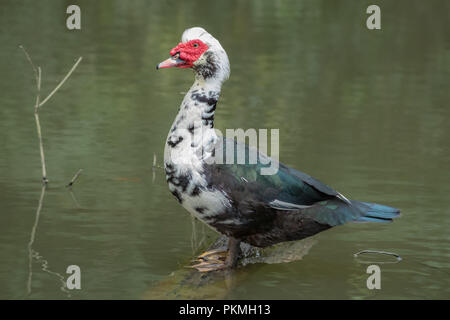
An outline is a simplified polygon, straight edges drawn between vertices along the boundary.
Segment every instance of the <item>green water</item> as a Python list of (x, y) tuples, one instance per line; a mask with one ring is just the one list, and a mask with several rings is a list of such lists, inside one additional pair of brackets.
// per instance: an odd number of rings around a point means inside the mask
[[(365, 27), (366, 7), (374, 1), (77, 1), (82, 10), (82, 30), (70, 31), (65, 28), (66, 8), (72, 1), (0, 1), (0, 205), (0, 299), (98, 298), (138, 299), (147, 296), (158, 282), (185, 265), (193, 257), (193, 243), (213, 241), (215, 233), (197, 223), (194, 238), (192, 220), (169, 192), (161, 169), (152, 170), (153, 153), (161, 165), (165, 138), (185, 92), (192, 83), (192, 73), (187, 70), (155, 70), (155, 65), (168, 57), (169, 50), (178, 43), (184, 28), (201, 25), (216, 37), (227, 51), (231, 64), (231, 77), (224, 86), (216, 114), (216, 128), (280, 128), (280, 161), (313, 175), (353, 199), (377, 202), (401, 208), (403, 216), (392, 224), (353, 224), (335, 228), (315, 236), (315, 243), (303, 260), (281, 264), (255, 264), (236, 271), (237, 282), (222, 295), (226, 298), (275, 299), (450, 298), (450, 196), (450, 28), (450, 1), (375, 1), (382, 9), (382, 30), (370, 31)], [(80, 55), (84, 57), (77, 70), (40, 112), (49, 182), (36, 225), (36, 213), (41, 192), (41, 167), (33, 111), (35, 88), (33, 72), (18, 45), (23, 44), (43, 71), (42, 94), (51, 91)], [(391, 251), (403, 256), (401, 263), (381, 265), (381, 290), (367, 290), (367, 265), (354, 260), (353, 254), (364, 249)], [(81, 290), (66, 292), (60, 288), (69, 264), (81, 267)], [(71, 192), (64, 187), (80, 167), (84, 170)]]

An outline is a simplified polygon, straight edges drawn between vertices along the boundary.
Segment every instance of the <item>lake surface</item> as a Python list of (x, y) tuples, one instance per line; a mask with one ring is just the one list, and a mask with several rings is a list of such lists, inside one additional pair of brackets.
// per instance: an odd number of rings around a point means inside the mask
[[(192, 219), (169, 192), (162, 169), (152, 169), (154, 153), (161, 166), (165, 140), (181, 100), (194, 79), (189, 70), (155, 70), (155, 65), (169, 56), (169, 50), (177, 44), (185, 28), (202, 25), (223, 44), (231, 61), (231, 78), (225, 83), (217, 108), (215, 126), (223, 131), (227, 128), (280, 128), (280, 160), (321, 180), (352, 199), (376, 202), (400, 208), (403, 216), (391, 224), (352, 224), (333, 228), (314, 237), (314, 244), (302, 259), (291, 263), (250, 265), (236, 271), (237, 282), (221, 296), (232, 299), (444, 299), (450, 299), (450, 28), (450, 1), (376, 1), (382, 11), (382, 29), (371, 31), (365, 25), (368, 1), (78, 1), (82, 14), (82, 30), (70, 31), (65, 28), (67, 1), (0, 1), (0, 146), (0, 299), (138, 299), (146, 297), (160, 280), (187, 264), (194, 255), (196, 242), (210, 243), (218, 235)], [(24, 45), (37, 65), (42, 67), (42, 91), (45, 96), (61, 80), (79, 56), (84, 58), (69, 80), (40, 111), (49, 183), (43, 196), (41, 213), (36, 217), (42, 187), (39, 149), (33, 113), (35, 86), (33, 72), (18, 45)], [(378, 264), (381, 269), (381, 290), (367, 290), (367, 265), (355, 259), (352, 254), (367, 249), (393, 252), (404, 258), (400, 263)], [(69, 264), (81, 267), (81, 290), (67, 290), (63, 285)], [(83, 171), (71, 191), (64, 187), (81, 167)]]

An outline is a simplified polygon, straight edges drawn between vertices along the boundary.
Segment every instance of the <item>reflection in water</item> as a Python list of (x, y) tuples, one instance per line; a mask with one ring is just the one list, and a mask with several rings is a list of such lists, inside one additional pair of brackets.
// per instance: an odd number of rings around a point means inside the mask
[(69, 193), (76, 207), (77, 208), (81, 208), (81, 207), (76, 197), (74, 192), (73, 191), (71, 187), (69, 190)]
[(43, 184), (40, 197), (39, 200), (38, 206), (36, 212), (35, 219), (31, 232), (30, 240), (28, 244), (28, 259), (29, 265), (28, 263), (29, 268), (28, 277), (27, 290), (27, 294), (31, 293), (32, 271), (32, 259), (34, 256), (32, 247), (35, 240), (36, 230), (38, 225), (40, 214), (42, 207), (46, 188), (46, 184)]
[[(253, 272), (261, 267), (265, 264), (281, 264), (301, 260), (307, 255), (311, 248), (317, 241), (312, 237), (300, 241), (280, 243), (271, 247), (263, 248), (257, 248), (241, 242), (242, 257), (239, 261), (239, 265), (238, 269), (213, 271), (207, 272), (200, 272), (190, 266), (191, 263), (186, 263), (180, 268), (156, 283), (144, 294), (143, 299), (224, 299), (229, 298), (229, 296), (237, 286), (249, 276), (248, 265), (254, 265)], [(200, 248), (194, 252), (197, 255), (204, 250), (210, 251), (226, 247), (228, 239), (224, 236), (222, 236), (207, 248)], [(195, 231), (193, 228), (193, 235)]]
[(30, 240), (28, 244), (28, 270), (27, 293), (28, 297), (32, 291), (33, 259), (38, 263), (40, 263), (42, 271), (54, 276), (60, 281), (61, 285), (60, 290), (68, 295), (66, 297), (70, 297), (69, 291), (66, 288), (66, 282), (64, 278), (60, 273), (50, 270), (48, 261), (37, 251), (33, 249), (33, 245), (36, 237), (36, 232), (38, 227), (41, 211), (43, 206), (43, 202), (47, 185), (46, 183), (43, 183), (39, 200), (38, 206), (36, 210), (35, 219), (31, 232)]

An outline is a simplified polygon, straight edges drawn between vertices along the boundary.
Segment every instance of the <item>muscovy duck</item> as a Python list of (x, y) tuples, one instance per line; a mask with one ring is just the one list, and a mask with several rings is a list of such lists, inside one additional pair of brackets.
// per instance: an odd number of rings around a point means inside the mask
[[(176, 67), (181, 68), (191, 68), (195, 75), (194, 83), (183, 99), (177, 116), (169, 132), (164, 151), (164, 166), (169, 189), (179, 202), (194, 216), (229, 238), (228, 250), (224, 252), (222, 260), (217, 259), (217, 252), (207, 253), (199, 256), (204, 260), (198, 270), (212, 270), (232, 268), (236, 266), (242, 241), (257, 247), (265, 247), (281, 242), (303, 239), (335, 226), (350, 222), (390, 222), (399, 215), (400, 210), (379, 204), (349, 200), (340, 193), (325, 184), (306, 174), (279, 163), (278, 173), (271, 175), (261, 175), (262, 162), (238, 164), (225, 164), (208, 160), (214, 157), (218, 144), (228, 145), (226, 139), (218, 137), (214, 129), (214, 114), (223, 82), (228, 79), (230, 72), (229, 60), (225, 51), (217, 40), (203, 28), (195, 27), (184, 31), (181, 42), (169, 52), (171, 57), (157, 65), (157, 69)], [(211, 260), (205, 258), (212, 253), (216, 258)], [(268, 156), (258, 153), (258, 160)], [(250, 147), (244, 145), (247, 151), (251, 151)]]

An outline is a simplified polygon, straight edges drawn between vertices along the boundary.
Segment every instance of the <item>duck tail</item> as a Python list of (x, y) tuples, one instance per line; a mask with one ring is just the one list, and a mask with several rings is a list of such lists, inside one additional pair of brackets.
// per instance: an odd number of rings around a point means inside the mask
[(358, 222), (368, 222), (387, 223), (391, 222), (396, 218), (400, 217), (400, 210), (396, 208), (374, 203), (355, 201), (351, 201), (352, 205), (357, 207), (365, 214), (353, 221)]

